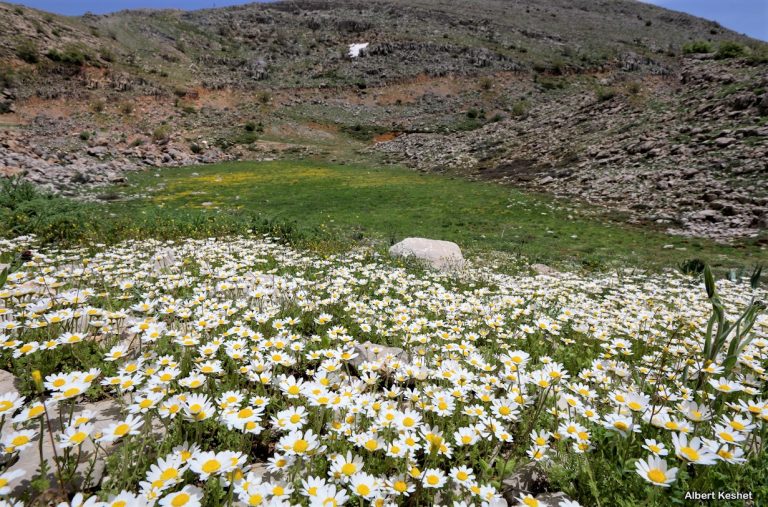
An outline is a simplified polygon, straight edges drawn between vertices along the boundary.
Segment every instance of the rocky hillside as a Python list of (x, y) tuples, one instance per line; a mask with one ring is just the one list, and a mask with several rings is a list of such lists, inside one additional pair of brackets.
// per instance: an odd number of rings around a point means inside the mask
[(374, 149), (387, 154), (389, 158), (427, 171), (463, 173), (474, 178), (495, 180), (585, 199), (628, 214), (632, 221), (658, 224), (677, 233), (725, 239), (745, 235), (756, 236), (768, 226), (768, 71), (765, 66), (751, 66), (742, 61), (722, 62), (700, 57), (683, 59), (679, 71), (670, 76), (637, 80), (624, 73), (598, 74), (592, 79), (561, 80), (563, 88), (550, 100), (540, 102), (523, 115), (484, 126), (474, 131), (450, 134), (424, 133), (401, 136), (392, 141), (376, 145)]
[[(102, 16), (63, 17), (0, 2), (0, 175), (21, 174), (51, 190), (74, 195), (86, 185), (121, 182), (125, 172), (148, 166), (182, 165), (230, 159), (316, 156), (338, 160), (362, 157), (371, 162), (404, 163), (421, 170), (451, 172), (474, 178), (490, 179), (593, 201), (632, 221), (649, 222), (679, 233), (720, 238), (759, 237), (766, 226), (768, 68), (765, 45), (729, 31), (714, 23), (631, 0), (434, 1), (430, 0), (300, 0), (196, 11), (128, 11)], [(349, 56), (352, 43), (364, 48), (358, 56)]]

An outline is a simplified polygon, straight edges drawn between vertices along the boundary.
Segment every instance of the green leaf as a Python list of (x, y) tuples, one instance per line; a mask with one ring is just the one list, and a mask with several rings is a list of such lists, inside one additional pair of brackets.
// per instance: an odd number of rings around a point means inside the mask
[(716, 292), (715, 282), (714, 277), (710, 268), (707, 264), (704, 269), (705, 286), (709, 299), (711, 299), (715, 296)]
[(759, 286), (761, 275), (763, 267), (762, 265), (757, 265), (754, 270), (750, 278), (750, 284), (752, 289), (756, 290)]

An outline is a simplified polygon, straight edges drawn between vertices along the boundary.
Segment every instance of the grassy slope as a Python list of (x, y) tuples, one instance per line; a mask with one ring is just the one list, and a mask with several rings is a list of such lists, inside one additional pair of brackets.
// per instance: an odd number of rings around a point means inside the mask
[(369, 239), (386, 244), (410, 236), (421, 236), (455, 241), (466, 251), (474, 253), (496, 251), (523, 254), (532, 262), (577, 263), (588, 266), (627, 265), (646, 267), (666, 267), (697, 256), (721, 267), (743, 266), (755, 261), (765, 253), (753, 246), (729, 247), (702, 240), (672, 237), (660, 232), (609, 223), (596, 217), (594, 210), (573, 207), (546, 197), (527, 194), (495, 184), (468, 181), (395, 169), (381, 169), (310, 162), (277, 161), (264, 163), (244, 162), (190, 168), (164, 169), (158, 178), (153, 171), (135, 175), (127, 192), (149, 194), (147, 198), (111, 204), (109, 210), (122, 218), (144, 214), (156, 207), (166, 216), (197, 210), (208, 215), (227, 213), (255, 214), (264, 218), (295, 223), (298, 228), (317, 238), (337, 238), (343, 241)]

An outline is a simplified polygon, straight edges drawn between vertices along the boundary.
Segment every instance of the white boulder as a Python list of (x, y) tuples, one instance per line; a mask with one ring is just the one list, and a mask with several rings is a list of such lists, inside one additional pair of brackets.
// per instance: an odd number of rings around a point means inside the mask
[(441, 270), (461, 269), (464, 264), (464, 259), (460, 248), (453, 242), (420, 238), (407, 238), (402, 241), (392, 246), (389, 250), (390, 255), (396, 257), (414, 257), (424, 261), (434, 268)]

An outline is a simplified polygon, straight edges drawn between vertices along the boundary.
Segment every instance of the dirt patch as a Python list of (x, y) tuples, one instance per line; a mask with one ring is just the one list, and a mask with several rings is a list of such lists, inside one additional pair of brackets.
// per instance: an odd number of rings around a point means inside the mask
[(387, 142), (393, 140), (401, 134), (400, 132), (387, 132), (374, 136), (372, 142), (375, 144), (383, 142)]

